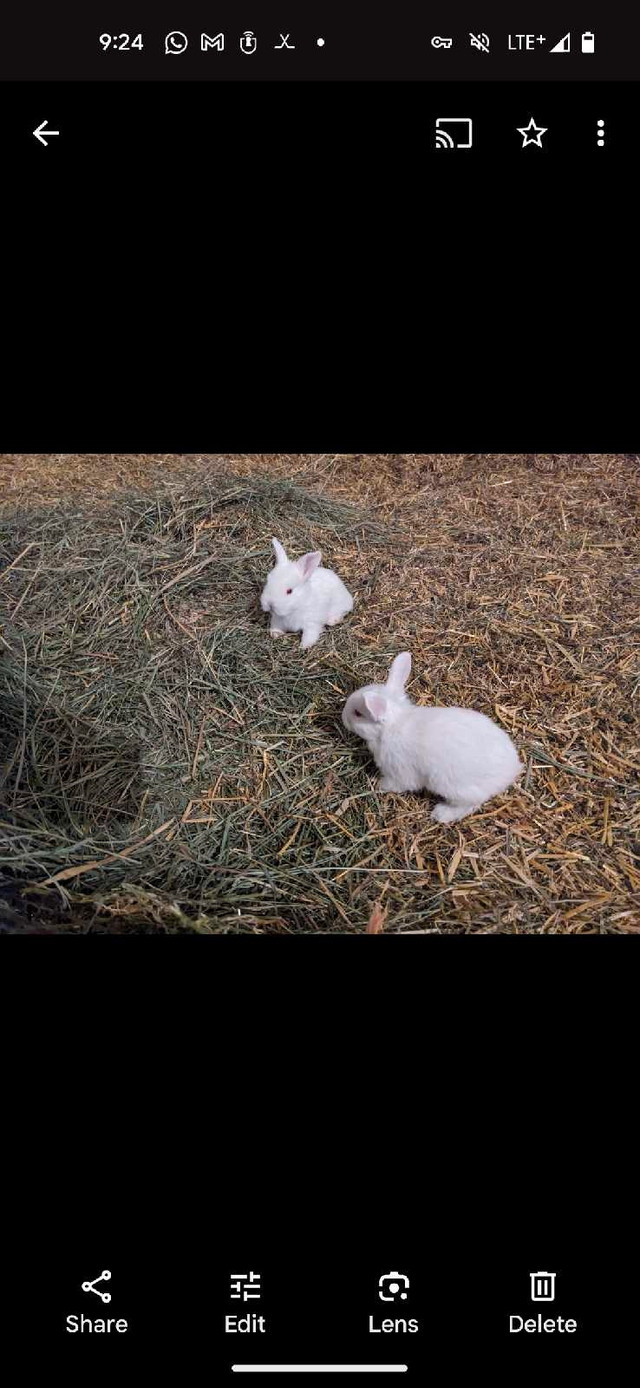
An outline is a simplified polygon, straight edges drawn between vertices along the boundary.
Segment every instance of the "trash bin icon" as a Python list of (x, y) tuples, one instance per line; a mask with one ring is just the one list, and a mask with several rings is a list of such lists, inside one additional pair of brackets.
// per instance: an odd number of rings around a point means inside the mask
[(555, 1282), (556, 1274), (545, 1272), (530, 1273), (531, 1285), (531, 1300), (535, 1302), (545, 1301), (550, 1302), (554, 1301), (555, 1295)]

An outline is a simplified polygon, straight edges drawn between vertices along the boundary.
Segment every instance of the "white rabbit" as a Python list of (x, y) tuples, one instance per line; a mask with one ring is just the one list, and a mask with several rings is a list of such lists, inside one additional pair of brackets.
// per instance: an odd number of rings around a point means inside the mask
[(270, 636), (277, 637), (287, 632), (302, 631), (301, 649), (307, 649), (317, 642), (325, 626), (335, 626), (353, 607), (353, 598), (335, 572), (320, 566), (321, 551), (311, 552), (294, 561), (289, 560), (282, 545), (275, 537), (271, 542), (276, 555), (276, 564), (269, 574), (260, 599), (262, 610), (271, 613)]
[(411, 668), (411, 655), (405, 651), (393, 660), (386, 685), (368, 685), (349, 695), (342, 714), (344, 727), (365, 739), (382, 774), (379, 784), (380, 791), (413, 792), (425, 789), (442, 798), (432, 811), (432, 819), (445, 823), (457, 821), (471, 813), (493, 796), (507, 789), (523, 770), (516, 747), (506, 732), (482, 713), (461, 707), (423, 707), (414, 705), (404, 691)]

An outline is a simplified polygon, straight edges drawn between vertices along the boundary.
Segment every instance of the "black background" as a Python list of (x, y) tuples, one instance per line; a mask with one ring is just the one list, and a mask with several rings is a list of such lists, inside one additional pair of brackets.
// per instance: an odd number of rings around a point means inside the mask
[[(357, 1326), (380, 1306), (373, 1290), (382, 1271), (407, 1268), (415, 1287), (423, 1333), (384, 1345), (387, 1354), (435, 1377), (482, 1372), (502, 1381), (603, 1367), (618, 1378), (637, 1307), (636, 1040), (633, 938), (294, 940), (3, 939), (3, 1352), (19, 1354), (20, 1380), (62, 1368), (68, 1381), (139, 1378), (141, 1372), (199, 1380), (239, 1357), (240, 1340), (220, 1339), (227, 1275), (241, 1262), (261, 1269), (279, 1357), (360, 1359)], [(231, 86), (194, 94), (172, 84), (159, 88), (2, 89), (4, 277), (2, 451), (158, 451), (637, 451), (637, 233), (633, 173), (635, 88), (491, 88), (455, 94), (480, 123), (477, 151), (439, 154), (430, 147), (429, 124), (443, 93), (423, 86)], [(558, 1270), (558, 1310), (585, 1322), (576, 1337), (506, 1336), (508, 1313), (527, 1314), (530, 1270)], [(99, 1302), (78, 1290), (104, 1266), (112, 1269), (113, 1312), (131, 1320), (131, 1338), (64, 1336), (64, 1316)], [(546, 152), (517, 150), (512, 131), (532, 114), (554, 134)], [(65, 133), (44, 150), (30, 133), (44, 118)], [(610, 119), (611, 143), (601, 152), (591, 142), (593, 118)]]
[[(46, 1363), (75, 1382), (95, 1375), (134, 1381), (135, 1373), (183, 1373), (231, 1383), (231, 1363), (408, 1363), (410, 1383), (430, 1372), (470, 1373), (489, 1365), (501, 1383), (539, 1371), (558, 1378), (597, 1369), (621, 1372), (632, 1345), (637, 1284), (624, 1278), (616, 1246), (593, 1239), (583, 1258), (559, 1252), (558, 1238), (545, 1241), (543, 1259), (538, 1258), (541, 1240), (521, 1238), (519, 1249), (500, 1239), (487, 1249), (487, 1229), (469, 1221), (462, 1229), (454, 1217), (444, 1233), (433, 1219), (425, 1225), (422, 1246), (407, 1254), (407, 1233), (399, 1227), (392, 1242), (380, 1236), (364, 1251), (347, 1229), (337, 1229), (327, 1244), (313, 1234), (303, 1242), (285, 1236), (278, 1249), (237, 1233), (234, 1244), (219, 1240), (215, 1225), (200, 1224), (197, 1243), (170, 1244), (165, 1238), (150, 1246), (149, 1236), (110, 1248), (105, 1259), (84, 1248), (73, 1258), (58, 1254), (36, 1309), (38, 1331), (21, 1355), (25, 1371), (37, 1371)], [(575, 1333), (509, 1333), (509, 1316), (536, 1317), (573, 1317), (579, 1325)], [(66, 1333), (68, 1314), (122, 1318), (129, 1324), (126, 1333)], [(245, 1304), (229, 1299), (230, 1274), (260, 1269), (262, 1280), (262, 1299)], [(379, 1276), (392, 1270), (411, 1275), (407, 1302), (382, 1303), (377, 1294)], [(530, 1302), (530, 1271), (551, 1266), (557, 1272), (554, 1304)], [(265, 1316), (265, 1334), (224, 1334), (226, 1314)], [(417, 1318), (420, 1328), (416, 1334), (369, 1334), (369, 1316), (378, 1327), (385, 1318)], [(82, 1280), (98, 1276), (105, 1264), (111, 1271), (109, 1307), (79, 1289)], [(287, 1377), (290, 1383), (305, 1382), (302, 1376)], [(267, 1381), (288, 1381), (281, 1375)]]
[[(214, 961), (202, 940), (107, 937), (90, 940), (16, 941), (1, 998), (7, 1041), (2, 1323), (4, 1356), (17, 1352), (24, 1377), (54, 1370), (73, 1382), (139, 1381), (141, 1373), (229, 1382), (232, 1362), (409, 1362), (412, 1376), (489, 1372), (500, 1382), (622, 1373), (636, 1335), (638, 1206), (634, 1146), (634, 974), (630, 939), (381, 939), (301, 938), (297, 942), (219, 939)], [(368, 1336), (368, 1315), (383, 1313), (376, 1292), (379, 1276), (394, 1269), (411, 1276), (411, 1302), (383, 1312), (418, 1316), (418, 1336)], [(265, 1298), (246, 1307), (268, 1318), (269, 1336), (224, 1336), (223, 1317), (241, 1308), (227, 1297), (229, 1273), (260, 1270)], [(577, 1318), (576, 1335), (508, 1335), (508, 1316), (541, 1314)], [(127, 1335), (66, 1334), (67, 1314), (126, 1317)], [(553, 1305), (530, 1303), (529, 1273), (555, 1270), (558, 1296)], [(110, 1307), (79, 1289), (105, 1267), (112, 1271)]]
[[(633, 183), (633, 87), (522, 90), (511, 85), (457, 92), (456, 107), (477, 119), (478, 149), (445, 152), (432, 149), (431, 117), (441, 113), (442, 92), (419, 85), (310, 85), (211, 88), (131, 88), (57, 88), (51, 103), (30, 87), (4, 89), (6, 144), (6, 374), (2, 430), (4, 451), (208, 451), (214, 434), (218, 451), (348, 450), (495, 451), (633, 451), (637, 424), (634, 311), (637, 278)], [(515, 130), (532, 115), (550, 130), (548, 149), (523, 148)], [(64, 133), (44, 149), (30, 133), (44, 118)], [(605, 113), (612, 138), (603, 151), (594, 144), (595, 120)]]

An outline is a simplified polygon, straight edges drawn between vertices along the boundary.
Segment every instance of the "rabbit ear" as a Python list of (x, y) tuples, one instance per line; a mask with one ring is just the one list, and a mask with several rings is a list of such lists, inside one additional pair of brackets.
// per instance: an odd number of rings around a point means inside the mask
[(401, 690), (405, 686), (411, 671), (411, 656), (409, 652), (403, 652), (396, 657), (392, 663), (387, 680), (387, 685)]
[(367, 693), (363, 695), (363, 702), (369, 714), (374, 722), (383, 722), (386, 715), (387, 707), (387, 702), (383, 695), (372, 693)]
[(308, 580), (319, 565), (321, 561), (322, 555), (319, 550), (314, 552), (310, 552), (304, 555), (297, 561), (304, 580)]
[(272, 544), (276, 557), (276, 563), (283, 563), (287, 562), (287, 556), (283, 546), (274, 536), (272, 539)]

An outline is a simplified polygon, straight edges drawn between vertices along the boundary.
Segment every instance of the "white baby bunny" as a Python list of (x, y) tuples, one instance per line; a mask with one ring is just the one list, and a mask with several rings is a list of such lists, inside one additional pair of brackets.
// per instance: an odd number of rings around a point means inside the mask
[(276, 556), (276, 564), (269, 574), (260, 599), (263, 610), (271, 613), (270, 636), (277, 637), (288, 632), (302, 631), (301, 649), (307, 649), (317, 642), (325, 626), (335, 626), (353, 607), (353, 598), (335, 572), (320, 566), (321, 551), (311, 552), (294, 561), (289, 560), (283, 547), (274, 537), (272, 543)]
[(406, 651), (393, 659), (386, 685), (368, 685), (350, 694), (341, 716), (345, 727), (365, 739), (381, 773), (379, 790), (393, 792), (414, 792), (424, 789), (442, 798), (433, 809), (432, 819), (445, 823), (457, 821), (470, 814), (490, 798), (507, 789), (523, 770), (517, 750), (507, 733), (482, 713), (461, 707), (423, 707), (414, 705), (404, 691), (411, 668), (411, 655)]

